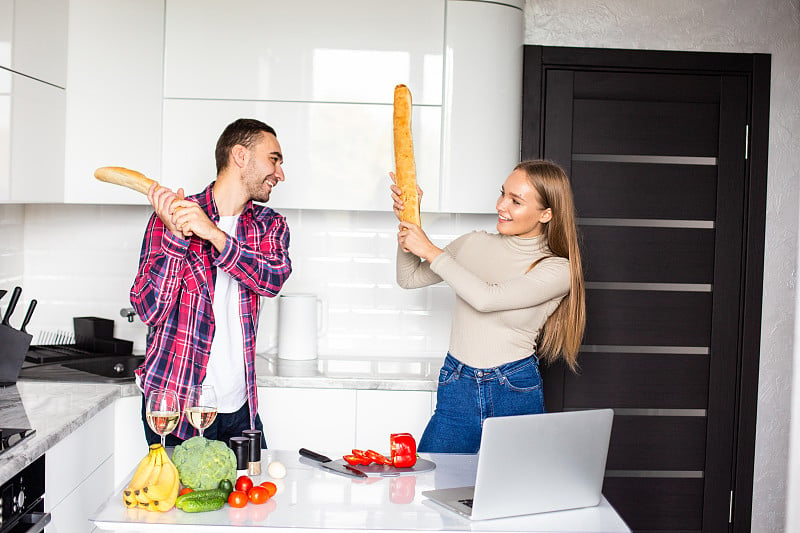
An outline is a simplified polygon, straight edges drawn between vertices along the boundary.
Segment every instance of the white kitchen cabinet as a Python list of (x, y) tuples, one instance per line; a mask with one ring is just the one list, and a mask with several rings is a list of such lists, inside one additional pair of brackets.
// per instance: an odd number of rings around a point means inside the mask
[(355, 438), (356, 428), (355, 420), (356, 402), (356, 391), (339, 389), (283, 388), (259, 387), (259, 413), (264, 426), (264, 432), (268, 447), (272, 449), (299, 450), (302, 446), (332, 457), (351, 449)]
[(94, 169), (103, 166), (124, 166), (152, 176), (160, 175), (164, 0), (70, 0), (69, 13), (68, 56), (66, 114), (66, 145), (64, 201), (68, 203), (107, 203), (144, 204), (147, 199), (139, 193), (97, 181), (93, 176)]
[(63, 89), (66, 83), (67, 47), (67, 22), (68, 0), (39, 0), (35, 2), (16, 0), (0, 0), (0, 66)]
[(273, 449), (295, 450), (305, 447), (326, 455), (332, 458), (353, 448), (370, 448), (389, 453), (389, 437), (391, 433), (410, 432), (418, 441), (432, 413), (432, 392), (426, 391), (345, 390), (339, 389), (284, 388), (259, 387), (259, 411), (263, 424), (268, 446)]
[(41, 82), (23, 75), (0, 69), (0, 159), (0, 201), (20, 203), (31, 202), (54, 202), (62, 200), (64, 187), (63, 176), (65, 117), (65, 92), (63, 88)]
[(523, 43), (523, 14), (520, 8), (494, 2), (447, 0), (445, 79), (445, 100), (443, 104), (443, 139), (442, 144), (441, 211), (467, 213), (493, 213), (500, 186), (520, 159)]
[[(284, 154), (286, 181), (277, 185), (268, 205), (278, 208), (347, 210), (391, 210), (388, 172), (394, 169), (392, 130), (392, 106), (385, 104), (362, 104), (166, 99), (164, 106), (164, 138), (162, 183), (171, 187), (184, 187), (187, 194), (196, 193), (208, 184), (216, 175), (213, 153), (217, 139), (226, 125), (240, 117), (257, 118), (274, 127)], [(412, 116), (417, 168), (420, 185), (425, 192), (425, 205), (438, 205), (439, 144), (441, 121), (440, 108), (436, 106), (415, 106)]]
[(427, 391), (396, 391), (374, 390), (357, 390), (356, 429), (355, 447), (361, 449), (373, 449), (382, 453), (389, 453), (389, 438), (392, 433), (408, 432), (412, 434), (418, 442), (432, 413), (431, 406), (432, 393)]
[(11, 60), (13, 33), (14, 0), (0, 0), (0, 67), (10, 68), (12, 63)]
[(44, 531), (48, 533), (65, 533), (91, 530), (91, 525), (88, 521), (88, 517), (108, 496), (114, 489), (114, 437), (115, 409), (113, 405), (105, 408), (68, 436), (47, 451), (45, 458), (45, 511), (51, 513), (51, 522)]
[[(11, 135), (11, 96), (12, 78), (13, 74), (8, 70), (0, 69), (0, 202), (8, 201), (10, 198), (10, 181), (11, 157), (10, 159), (11, 147), (10, 143)], [(0, 15), (0, 25), (2, 25), (2, 18)]]
[(442, 52), (445, 4), (442, 0), (338, 0), (308, 0), (288, 2), (283, 0), (235, 0), (224, 2), (212, 0), (168, 0), (166, 5), (165, 42), (165, 97), (170, 98), (269, 100), (325, 102), (392, 103), (394, 85), (403, 82), (413, 89), (416, 104), (441, 105)]
[(142, 394), (124, 397), (117, 400), (114, 405), (114, 461), (113, 484), (116, 488), (122, 484), (138, 464), (141, 459), (149, 453), (149, 449), (144, 432), (143, 422), (141, 418), (141, 410)]

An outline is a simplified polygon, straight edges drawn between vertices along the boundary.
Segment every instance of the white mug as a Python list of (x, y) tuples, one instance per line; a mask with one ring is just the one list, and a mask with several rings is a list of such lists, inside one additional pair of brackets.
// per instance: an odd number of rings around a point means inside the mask
[(281, 294), (279, 298), (278, 323), (278, 357), (282, 359), (295, 360), (310, 360), (317, 358), (318, 344), (318, 338), (322, 331), (322, 300), (312, 294)]

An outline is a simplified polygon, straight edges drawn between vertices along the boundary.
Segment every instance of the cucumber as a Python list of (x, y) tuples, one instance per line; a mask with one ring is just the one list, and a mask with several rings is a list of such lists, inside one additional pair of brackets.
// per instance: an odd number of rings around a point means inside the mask
[(226, 504), (226, 498), (219, 496), (210, 496), (205, 498), (183, 501), (181, 509), (185, 512), (193, 513), (198, 512), (206, 512), (220, 509)]
[(182, 508), (187, 502), (194, 501), (202, 501), (210, 499), (221, 498), (227, 502), (228, 495), (223, 489), (209, 489), (207, 490), (202, 490), (190, 492), (180, 496), (176, 500), (175, 507)]

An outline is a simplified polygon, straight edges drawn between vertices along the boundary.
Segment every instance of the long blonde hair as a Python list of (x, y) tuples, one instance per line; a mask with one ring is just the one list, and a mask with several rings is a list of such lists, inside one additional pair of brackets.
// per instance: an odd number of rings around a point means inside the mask
[[(550, 208), (552, 212), (552, 219), (544, 225), (544, 236), (552, 254), (569, 260), (571, 281), (569, 293), (563, 298), (554, 312), (549, 316), (540, 333), (537, 348), (538, 355), (549, 363), (555, 362), (560, 356), (574, 373), (577, 369), (577, 358), (586, 323), (584, 281), (575, 217), (574, 201), (569, 179), (564, 170), (555, 163), (545, 160), (527, 160), (519, 163), (514, 169), (525, 172), (531, 184), (537, 192), (545, 209)], [(541, 259), (530, 266), (529, 271), (536, 266)]]

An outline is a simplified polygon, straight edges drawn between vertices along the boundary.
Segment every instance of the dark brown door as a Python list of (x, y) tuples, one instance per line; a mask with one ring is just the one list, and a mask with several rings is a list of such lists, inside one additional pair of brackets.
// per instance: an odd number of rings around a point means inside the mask
[[(752, 230), (748, 216), (751, 183), (748, 159), (752, 77), (747, 71), (704, 68), (690, 52), (688, 68), (665, 68), (659, 53), (527, 47), (523, 156), (550, 158), (563, 166), (571, 177), (580, 227), (587, 293), (587, 324), (577, 376), (558, 366), (544, 369), (546, 403), (550, 411), (613, 407), (615, 416), (603, 493), (635, 531), (729, 531), (737, 472), (737, 443), (745, 308), (761, 304), (746, 298), (747, 238), (763, 239), (763, 225)], [(719, 54), (700, 54), (708, 59)]]

